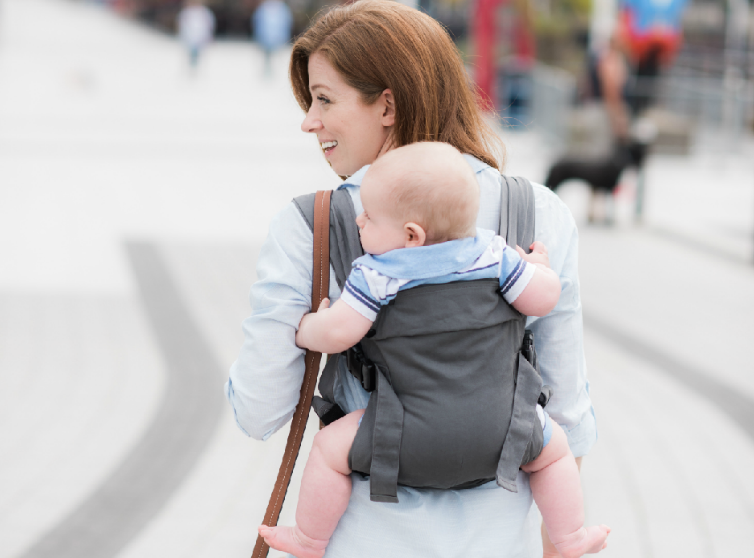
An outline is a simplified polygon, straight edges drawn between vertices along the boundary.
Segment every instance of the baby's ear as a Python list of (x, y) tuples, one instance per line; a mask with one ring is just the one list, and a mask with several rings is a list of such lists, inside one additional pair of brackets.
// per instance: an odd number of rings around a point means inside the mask
[(404, 225), (405, 243), (406, 248), (423, 246), (426, 241), (426, 233), (422, 227), (416, 223), (412, 222), (409, 222)]

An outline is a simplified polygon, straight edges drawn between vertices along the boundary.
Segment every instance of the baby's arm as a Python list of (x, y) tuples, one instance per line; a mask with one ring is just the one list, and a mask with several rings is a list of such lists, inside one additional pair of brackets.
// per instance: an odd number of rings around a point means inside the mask
[(547, 250), (543, 243), (536, 241), (530, 247), (531, 253), (527, 254), (518, 246), (517, 250), (522, 259), (535, 265), (537, 269), (527, 285), (512, 304), (515, 309), (527, 316), (544, 316), (550, 313), (557, 304), (561, 290), (560, 282), (556, 273), (550, 268)]
[(351, 347), (361, 340), (371, 327), (373, 322), (365, 317), (341, 300), (336, 301), (332, 308), (329, 307), (330, 300), (325, 297), (316, 313), (309, 313), (302, 318), (295, 340), (299, 347), (330, 354), (339, 353)]

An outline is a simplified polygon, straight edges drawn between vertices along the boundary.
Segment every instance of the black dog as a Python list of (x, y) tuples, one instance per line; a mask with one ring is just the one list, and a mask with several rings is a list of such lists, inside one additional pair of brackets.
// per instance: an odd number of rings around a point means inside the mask
[[(550, 168), (545, 183), (547, 187), (554, 191), (565, 181), (575, 179), (582, 180), (589, 184), (592, 193), (590, 205), (589, 218), (590, 222), (594, 220), (594, 205), (596, 194), (606, 194), (612, 196), (618, 184), (619, 179), (624, 170), (631, 167), (641, 170), (649, 150), (649, 143), (632, 140), (626, 143), (616, 143), (612, 152), (607, 158), (599, 159), (592, 159), (572, 157), (565, 157), (559, 160)], [(613, 219), (609, 216), (608, 221)]]
[(635, 141), (627, 143), (617, 143), (611, 155), (604, 159), (591, 159), (571, 157), (565, 157), (556, 162), (549, 170), (545, 185), (554, 191), (566, 180), (579, 179), (588, 183), (593, 191), (612, 194), (617, 186), (619, 177), (626, 168), (633, 167), (641, 170), (648, 151), (648, 144)]

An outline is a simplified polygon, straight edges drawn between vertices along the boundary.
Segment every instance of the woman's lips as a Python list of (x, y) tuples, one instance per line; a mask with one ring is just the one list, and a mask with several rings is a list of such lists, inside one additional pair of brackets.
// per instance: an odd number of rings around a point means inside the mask
[(334, 149), (338, 144), (338, 142), (336, 141), (329, 141), (325, 142), (320, 142), (321, 147), (325, 153), (326, 157), (330, 155)]

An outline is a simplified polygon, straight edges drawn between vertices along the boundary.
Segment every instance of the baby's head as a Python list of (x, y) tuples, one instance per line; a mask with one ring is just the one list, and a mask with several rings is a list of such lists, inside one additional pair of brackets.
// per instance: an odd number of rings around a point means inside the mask
[(357, 219), (363, 248), (370, 254), (381, 254), (394, 249), (426, 245), (475, 236), (475, 227), (479, 206), (479, 188), (472, 169), (457, 150), (449, 144), (437, 142), (420, 142), (395, 149), (376, 159), (362, 180), (361, 195), (364, 212)]

